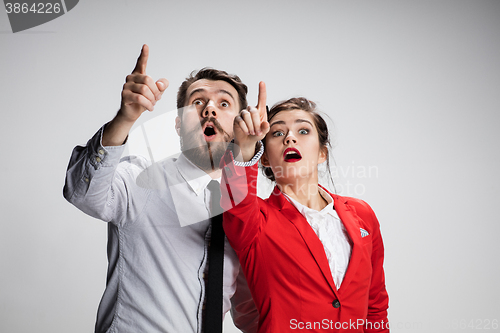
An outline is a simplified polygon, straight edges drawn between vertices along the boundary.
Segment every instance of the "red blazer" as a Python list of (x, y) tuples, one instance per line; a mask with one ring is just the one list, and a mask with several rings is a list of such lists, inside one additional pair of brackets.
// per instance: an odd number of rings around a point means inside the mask
[(387, 319), (388, 295), (386, 291), (383, 267), (384, 249), (377, 219), (370, 206), (361, 200), (332, 194), (335, 209), (343, 223), (352, 241), (352, 253), (346, 274), (339, 289), (335, 287), (323, 245), (307, 221), (276, 187), (268, 199), (262, 200), (256, 196), (257, 165), (250, 167), (237, 167), (232, 162), (232, 153), (227, 153), (222, 160), (223, 174), (221, 186), (221, 205), (225, 212), (223, 225), (228, 239), (238, 256), (259, 312), (259, 332), (295, 332), (299, 331), (316, 332), (389, 332)]

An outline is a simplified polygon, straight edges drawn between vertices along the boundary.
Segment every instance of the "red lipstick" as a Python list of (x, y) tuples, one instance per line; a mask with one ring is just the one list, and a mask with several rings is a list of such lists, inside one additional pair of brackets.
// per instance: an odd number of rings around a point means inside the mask
[(287, 162), (296, 162), (301, 160), (302, 158), (302, 157), (299, 151), (295, 148), (287, 148), (284, 153), (283, 156), (284, 161)]

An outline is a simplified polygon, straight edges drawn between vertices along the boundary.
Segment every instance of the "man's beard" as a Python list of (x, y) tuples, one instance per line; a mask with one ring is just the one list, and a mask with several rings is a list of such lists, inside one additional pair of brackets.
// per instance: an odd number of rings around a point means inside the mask
[[(228, 144), (231, 140), (231, 136), (226, 132), (225, 132), (216, 118), (210, 117), (212, 118), (204, 118), (201, 122), (199, 127), (195, 125), (195, 129), (187, 130), (182, 125), (180, 131), (180, 144), (182, 153), (194, 164), (206, 172), (211, 172), (219, 169), (219, 164), (226, 150)], [(214, 124), (219, 134), (223, 133), (223, 142), (206, 142), (202, 133), (201, 130), (206, 122), (210, 122)]]

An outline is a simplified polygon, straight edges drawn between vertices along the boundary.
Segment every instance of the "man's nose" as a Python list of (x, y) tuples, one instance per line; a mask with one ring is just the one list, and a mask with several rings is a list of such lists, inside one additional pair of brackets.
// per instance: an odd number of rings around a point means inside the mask
[(217, 115), (217, 110), (214, 102), (210, 100), (205, 107), (202, 112), (202, 117), (206, 118), (207, 117), (216, 117)]

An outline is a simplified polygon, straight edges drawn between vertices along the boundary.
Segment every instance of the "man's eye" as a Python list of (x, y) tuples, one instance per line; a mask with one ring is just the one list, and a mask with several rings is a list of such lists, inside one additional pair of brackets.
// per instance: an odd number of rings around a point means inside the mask
[(306, 129), (301, 129), (300, 131), (299, 129), (299, 134), (307, 134), (310, 132)]
[(229, 107), (229, 103), (227, 102), (223, 102), (222, 101), (221, 106), (225, 108)]
[(194, 101), (193, 104), (194, 105), (203, 105), (203, 101), (202, 101), (198, 99)]

